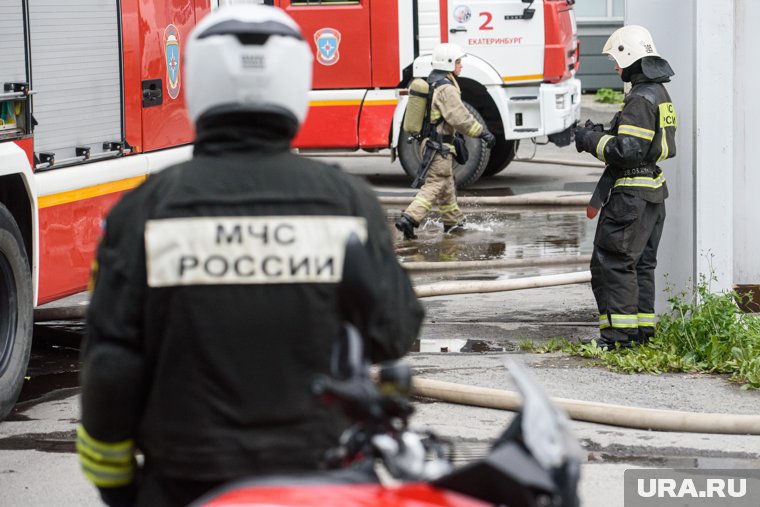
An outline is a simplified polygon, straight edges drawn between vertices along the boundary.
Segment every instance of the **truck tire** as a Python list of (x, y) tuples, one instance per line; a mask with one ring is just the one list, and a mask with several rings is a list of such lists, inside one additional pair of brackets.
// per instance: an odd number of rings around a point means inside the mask
[(519, 145), (519, 140), (508, 140), (501, 138), (497, 138), (497, 143), (491, 150), (491, 151), (488, 163), (483, 173), (482, 177), (490, 177), (504, 170), (512, 162), (515, 157), (516, 152)]
[(0, 204), (0, 420), (4, 419), (13, 408), (22, 388), (31, 349), (33, 325), (33, 294), (30, 268), (21, 234), (15, 221), (5, 206)]
[[(453, 168), (456, 188), (465, 188), (478, 180), (486, 169), (491, 151), (481, 139), (466, 137), (466, 144), (469, 154), (468, 161), (461, 166), (454, 161)], [(402, 130), (397, 149), (399, 159), (404, 170), (410, 178), (414, 179), (420, 164), (420, 143), (417, 139), (407, 143), (408, 137)], [(465, 102), (465, 106), (480, 124), (485, 124), (481, 115), (469, 104)]]

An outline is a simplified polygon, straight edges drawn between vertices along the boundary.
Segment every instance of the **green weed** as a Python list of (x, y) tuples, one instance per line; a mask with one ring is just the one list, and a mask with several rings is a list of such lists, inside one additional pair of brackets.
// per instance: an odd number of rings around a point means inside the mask
[(760, 389), (760, 317), (742, 312), (737, 305), (750, 296), (740, 296), (734, 291), (715, 293), (710, 292), (710, 282), (716, 280), (715, 275), (701, 276), (694, 290), (675, 293), (669, 288), (669, 312), (659, 316), (655, 335), (647, 345), (635, 345), (631, 348), (610, 350), (599, 348), (595, 342), (588, 344), (574, 343), (567, 340), (551, 340), (544, 345), (535, 348), (536, 352), (559, 351), (599, 361), (613, 371), (658, 374), (668, 372), (692, 372), (726, 374), (731, 380), (742, 384), (742, 389)]
[(595, 95), (595, 99), (597, 102), (606, 103), (616, 104), (623, 103), (624, 99), (624, 94), (620, 91), (615, 90), (608, 88), (602, 88), (598, 89)]
[(534, 352), (536, 349), (536, 345), (532, 340), (528, 339), (524, 339), (520, 341), (519, 341), (517, 346), (518, 350), (526, 352)]

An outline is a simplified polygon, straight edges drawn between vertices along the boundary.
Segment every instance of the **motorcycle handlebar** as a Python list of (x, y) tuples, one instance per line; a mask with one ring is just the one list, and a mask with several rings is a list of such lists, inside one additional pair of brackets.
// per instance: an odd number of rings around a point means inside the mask
[(351, 420), (357, 422), (375, 422), (387, 424), (394, 418), (401, 418), (405, 420), (413, 411), (412, 404), (399, 395), (381, 393), (370, 378), (351, 379), (343, 381), (320, 375), (315, 378), (312, 384), (312, 392), (327, 403), (337, 403)]

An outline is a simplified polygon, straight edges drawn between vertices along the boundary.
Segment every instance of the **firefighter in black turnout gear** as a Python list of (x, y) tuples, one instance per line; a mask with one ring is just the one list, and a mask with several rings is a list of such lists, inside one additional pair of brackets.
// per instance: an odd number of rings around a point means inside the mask
[(659, 56), (649, 32), (643, 27), (631, 25), (620, 29), (611, 35), (602, 51), (616, 61), (616, 69), (624, 82), (631, 82), (631, 87), (621, 111), (615, 115), (608, 131), (589, 123), (575, 131), (576, 149), (592, 154), (607, 164), (587, 210), (588, 217), (593, 218), (600, 209), (591, 263), (592, 286), (599, 312), (600, 338), (597, 345), (604, 347), (627, 346), (635, 342), (646, 342), (655, 332), (655, 272), (657, 252), (665, 218), (665, 200), (668, 195), (665, 177), (658, 163), (675, 156), (676, 113), (670, 97), (663, 84), (674, 74), (668, 62)]
[[(385, 216), (370, 187), (336, 167), (292, 154), (290, 144), (306, 114), (313, 56), (296, 23), (279, 8), (257, 5), (239, 5), (215, 10), (198, 24), (187, 41), (184, 64), (187, 107), (197, 131), (193, 159), (153, 175), (142, 185), (122, 198), (109, 215), (99, 250), (83, 351), (82, 416), (77, 445), (83, 470), (109, 505), (185, 505), (221, 483), (251, 475), (319, 469), (326, 450), (335, 447), (346, 422), (335, 409), (323, 406), (309, 391), (314, 375), (328, 373), (332, 346), (345, 320), (358, 326), (365, 338), (369, 361), (397, 358), (408, 352), (418, 332), (424, 312), (396, 258)], [(135, 451), (144, 454), (144, 465), (136, 466)]]

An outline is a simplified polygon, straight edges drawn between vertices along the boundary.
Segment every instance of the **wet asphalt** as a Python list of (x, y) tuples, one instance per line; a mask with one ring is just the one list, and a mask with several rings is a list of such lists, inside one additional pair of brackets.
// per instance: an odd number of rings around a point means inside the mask
[[(514, 388), (502, 361), (507, 355), (527, 365), (551, 396), (645, 407), (719, 413), (757, 413), (758, 393), (743, 391), (723, 377), (703, 375), (621, 375), (563, 354), (530, 354), (519, 351), (522, 340), (540, 342), (556, 337), (579, 339), (594, 336), (596, 313), (588, 283), (481, 295), (442, 296), (423, 299), (427, 314), (420, 337), (408, 359), (418, 376), (506, 390)], [(73, 443), (78, 414), (79, 343), (84, 331), (83, 320), (37, 322), (31, 361), (19, 403), (8, 419), (0, 424), (0, 505), (99, 505), (96, 494), (78, 471)], [(421, 226), (418, 240), (404, 241), (391, 225), (402, 209), (386, 205), (389, 227), (394, 235), (398, 257), (402, 262), (528, 259), (560, 255), (589, 255), (596, 221), (587, 220), (581, 208), (497, 208), (475, 205), (464, 209), (469, 224), (462, 235), (443, 235), (440, 219), (434, 214)], [(626, 468), (760, 468), (760, 436), (669, 433), (574, 422), (572, 427), (583, 447), (583, 478), (581, 488), (582, 505), (622, 505), (622, 475)], [(602, 169), (573, 150), (523, 144), (517, 156), (528, 160), (514, 162), (506, 171), (475, 185), (459, 195), (517, 195), (541, 191), (590, 192)], [(419, 400), (414, 422), (459, 442), (458, 463), (483, 457), (491, 441), (505, 428), (514, 414), (496, 410)], [(379, 195), (414, 196), (397, 162), (393, 165), (385, 153), (368, 156), (324, 157), (369, 180)], [(415, 284), (449, 280), (491, 280), (586, 270), (585, 265), (471, 270), (411, 274)], [(595, 122), (603, 122), (607, 111), (586, 110)], [(70, 301), (79, 303), (87, 295), (79, 295)], [(580, 165), (563, 165), (564, 160)]]

